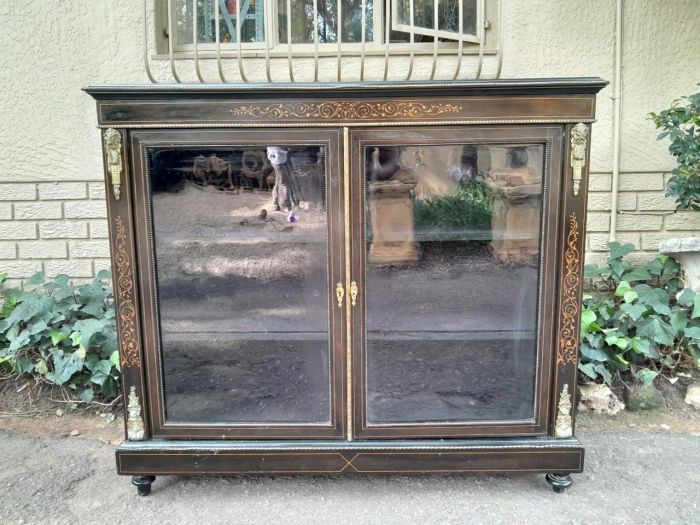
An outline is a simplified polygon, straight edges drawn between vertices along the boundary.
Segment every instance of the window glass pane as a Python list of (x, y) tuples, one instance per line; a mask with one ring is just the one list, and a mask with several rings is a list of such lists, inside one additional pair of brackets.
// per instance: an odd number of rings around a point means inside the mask
[(194, 2), (197, 1), (197, 30), (199, 43), (216, 43), (216, 16), (219, 16), (219, 38), (221, 43), (237, 42), (237, 8), (240, 8), (241, 24), (241, 42), (264, 42), (265, 38), (264, 29), (264, 0), (175, 0), (175, 16), (177, 27), (177, 44), (182, 45), (193, 44), (193, 28)]
[(328, 423), (331, 411), (326, 194), (326, 150), (317, 146), (267, 147), (263, 145), (162, 148), (149, 149), (149, 160), (159, 316), (166, 417), (168, 421), (195, 422)]
[(533, 419), (536, 390), (539, 262), (542, 214), (544, 146), (464, 144), (368, 147), (364, 152), (366, 160), (366, 340), (366, 413), (369, 424), (437, 422), (520, 421)]
[[(291, 0), (291, 11), (292, 43), (314, 43), (314, 23), (313, 0)], [(337, 28), (338, 0), (318, 0), (318, 33), (319, 43), (337, 43), (338, 26)], [(342, 42), (361, 42), (362, 28), (362, 0), (342, 0), (341, 6), (343, 23), (342, 30)], [(278, 22), (279, 42), (287, 44), (287, 0), (278, 0)], [(370, 43), (373, 39), (373, 28), (374, 6), (373, 0), (365, 0), (365, 41)]]
[[(459, 0), (438, 0), (438, 31), (442, 31), (458, 33), (459, 29)], [(434, 0), (413, 0), (415, 31), (419, 34), (431, 34), (434, 29)], [(476, 0), (461, 0), (463, 4), (463, 34), (476, 35), (477, 19), (477, 9)], [(396, 4), (396, 23), (410, 27), (410, 0), (394, 0)]]

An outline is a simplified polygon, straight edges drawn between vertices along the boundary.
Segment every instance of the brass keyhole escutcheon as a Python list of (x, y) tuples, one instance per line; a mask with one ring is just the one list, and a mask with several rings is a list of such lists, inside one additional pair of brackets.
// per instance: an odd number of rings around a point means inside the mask
[(350, 285), (350, 294), (351, 304), (353, 307), (356, 305), (356, 301), (358, 293), (358, 287), (356, 282), (352, 281)]
[(344, 288), (340, 282), (338, 282), (336, 288), (336, 296), (339, 308), (342, 308), (344, 295), (345, 295)]

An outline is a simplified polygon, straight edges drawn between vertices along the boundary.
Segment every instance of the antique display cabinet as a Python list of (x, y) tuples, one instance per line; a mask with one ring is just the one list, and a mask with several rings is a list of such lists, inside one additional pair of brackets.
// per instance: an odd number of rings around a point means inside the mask
[(141, 495), (149, 494), (155, 476), (173, 474), (272, 474), (541, 472), (556, 491), (564, 490), (583, 466), (584, 450), (573, 430), (590, 136), (600, 78), (545, 80), (358, 84), (93, 86), (86, 90), (95, 98), (103, 140), (117, 318), (126, 409), (126, 439), (116, 452), (118, 474), (131, 475)]

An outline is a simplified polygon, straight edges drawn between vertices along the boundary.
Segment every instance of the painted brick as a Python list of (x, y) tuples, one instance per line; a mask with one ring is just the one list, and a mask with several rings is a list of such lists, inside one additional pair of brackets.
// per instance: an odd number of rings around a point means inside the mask
[(18, 203), (14, 204), (14, 215), (16, 220), (52, 219), (60, 219), (62, 215), (61, 206), (61, 202), (35, 202), (31, 203)]
[(617, 230), (622, 231), (657, 231), (661, 230), (663, 222), (663, 217), (660, 215), (654, 215), (640, 214), (626, 215), (622, 214), (618, 216), (617, 223)]
[(42, 259), (67, 258), (67, 247), (65, 242), (60, 240), (40, 240), (42, 241), (18, 242), (19, 252), (19, 258), (24, 259)]
[(662, 233), (659, 232), (655, 233), (642, 233), (642, 249), (647, 250), (658, 251), (659, 243), (663, 240), (672, 236), (667, 233)]
[(638, 194), (639, 210), (657, 210), (661, 211), (668, 210), (675, 210), (676, 207), (674, 199), (666, 197), (662, 191), (658, 193), (642, 193)]
[(53, 183), (42, 183), (38, 185), (39, 197), (40, 200), (56, 200), (79, 199), (88, 197), (85, 183), (75, 182), (55, 182)]
[[(612, 196), (610, 192), (597, 192), (588, 194), (588, 210), (593, 211), (609, 211), (611, 207)], [(618, 210), (631, 211), (636, 209), (637, 203), (636, 193), (619, 193), (617, 207)]]
[(12, 279), (8, 278), (3, 284), (3, 288), (4, 287), (8, 289), (11, 288), (21, 289), (22, 288), (23, 280), (21, 279)]
[(41, 261), (10, 261), (2, 263), (3, 271), (7, 273), (9, 277), (17, 279), (18, 278), (27, 278), (40, 271), (42, 271), (42, 265)]
[(586, 228), (587, 231), (592, 232), (609, 231), (609, 226), (610, 218), (609, 213), (600, 213), (594, 212), (588, 214)]
[(604, 193), (589, 193), (588, 198), (588, 202), (587, 206), (589, 211), (606, 211), (610, 210), (611, 204), (611, 195), (608, 191)]
[(105, 199), (106, 197), (105, 187), (104, 183), (100, 182), (100, 183), (88, 183), (89, 193), (89, 197), (92, 199)]
[(106, 202), (101, 200), (89, 201), (70, 201), (64, 203), (65, 218), (106, 218)]
[(688, 211), (686, 212), (679, 212), (668, 215), (665, 219), (665, 226), (666, 230), (689, 230), (700, 231), (700, 212)]
[(46, 261), (44, 264), (44, 271), (46, 272), (47, 276), (54, 277), (59, 274), (64, 274), (73, 277), (92, 277), (92, 262), (88, 260), (59, 260), (57, 261)]
[(663, 174), (659, 173), (645, 173), (641, 174), (627, 173), (622, 173), (619, 177), (618, 189), (621, 191), (652, 191), (663, 190), (664, 186)]
[(97, 258), (93, 260), (94, 266), (94, 275), (96, 275), (102, 270), (111, 270), (111, 259), (106, 259)]
[(597, 174), (591, 173), (589, 177), (589, 191), (594, 192), (607, 192), (611, 191), (611, 174)]
[[(609, 234), (590, 233), (587, 237), (589, 241), (589, 246), (591, 250), (598, 251), (609, 251)], [(637, 249), (640, 248), (640, 233), (618, 233), (616, 236), (616, 241), (622, 244), (630, 243), (634, 244)]]
[(18, 239), (37, 239), (37, 232), (36, 223), (30, 222), (0, 222), (0, 239), (5, 240)]
[(23, 184), (0, 184), (0, 200), (7, 201), (13, 201), (36, 200), (36, 188), (35, 184)]
[(90, 238), (108, 238), (108, 224), (106, 220), (102, 221), (89, 221), (89, 226)]
[[(4, 241), (5, 242), (0, 242), (0, 259), (16, 259), (17, 255), (16, 243)], [(2, 265), (0, 265), (0, 272), (4, 271), (3, 270)]]
[(70, 256), (78, 258), (107, 258), (110, 256), (109, 243), (105, 240), (99, 240), (97, 241), (73, 241), (69, 243)]
[(39, 223), (39, 228), (40, 238), (44, 239), (57, 238), (86, 238), (88, 234), (88, 223), (85, 221), (52, 221), (50, 222), (43, 222)]
[(592, 252), (588, 251), (585, 256), (585, 264), (596, 264), (600, 265), (605, 264), (608, 256), (607, 252)]
[(12, 217), (12, 205), (8, 203), (0, 203), (0, 220), (10, 220)]

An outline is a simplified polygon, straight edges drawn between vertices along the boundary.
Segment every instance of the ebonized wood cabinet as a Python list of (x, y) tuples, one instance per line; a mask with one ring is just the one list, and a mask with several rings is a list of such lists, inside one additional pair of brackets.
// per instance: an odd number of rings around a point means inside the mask
[(595, 95), (606, 83), (596, 78), (542, 80), (320, 85), (208, 85), (96, 86), (85, 89), (95, 98), (103, 139), (117, 320), (126, 403), (126, 439), (116, 452), (118, 474), (131, 475), (141, 494), (149, 494), (154, 476), (171, 474), (308, 473), (543, 472), (557, 492), (571, 485), (569, 474), (582, 471), (584, 450), (574, 433), (573, 395), (575, 390), (591, 123), (595, 115)]

